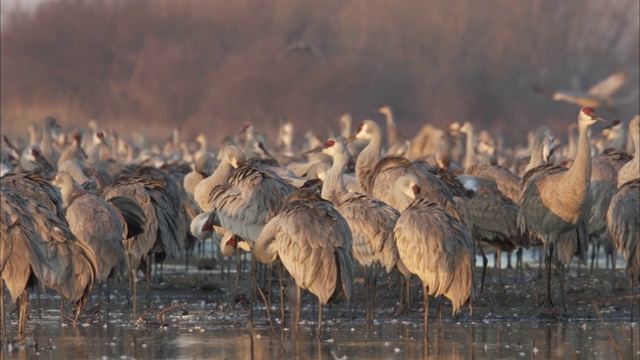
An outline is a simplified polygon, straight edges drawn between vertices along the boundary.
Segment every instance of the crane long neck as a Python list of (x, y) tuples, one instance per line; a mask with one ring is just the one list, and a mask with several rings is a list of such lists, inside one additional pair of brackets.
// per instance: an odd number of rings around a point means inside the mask
[(529, 163), (526, 168), (526, 170), (529, 170), (543, 164), (544, 163), (543, 148), (545, 139), (538, 137), (532, 143), (530, 154), (530, 159)]
[(44, 154), (45, 153), (53, 153), (52, 129), (49, 122), (45, 122), (44, 126), (43, 124), (42, 138), (40, 143), (40, 147)]
[(385, 114), (386, 114), (386, 119), (388, 138), (388, 148), (390, 148), (395, 145), (398, 141), (399, 139), (399, 135), (398, 130), (395, 123), (392, 111), (388, 110)]
[(209, 211), (211, 206), (209, 204), (209, 193), (218, 185), (225, 183), (233, 168), (229, 161), (223, 160), (212, 174), (200, 182), (195, 188), (194, 195), (195, 200), (203, 211)]
[(474, 131), (472, 126), (469, 126), (469, 130), (466, 133), (467, 137), (466, 142), (466, 150), (465, 165), (464, 163), (465, 168), (469, 168), (470, 166), (474, 165), (475, 161), (474, 140)]
[(39, 143), (36, 128), (35, 126), (29, 126), (28, 130), (29, 132), (30, 142), (29, 140), (29, 145), (38, 146)]
[(563, 176), (566, 180), (560, 183), (559, 186), (562, 184), (566, 184), (571, 187), (577, 189), (588, 188), (591, 176), (591, 151), (589, 143), (588, 130), (588, 126), (579, 125), (579, 134), (576, 157), (571, 167)]
[(344, 170), (346, 167), (348, 160), (347, 155), (343, 153), (342, 154), (338, 154), (333, 157), (333, 165), (326, 174), (323, 183), (321, 197), (332, 201), (337, 194), (346, 192), (346, 188), (343, 177)]
[(356, 165), (356, 176), (360, 185), (362, 186), (366, 193), (368, 189), (366, 187), (368, 177), (372, 175), (373, 170), (380, 159), (381, 149), (381, 136), (379, 128), (375, 128), (368, 144), (362, 151), (358, 157)]

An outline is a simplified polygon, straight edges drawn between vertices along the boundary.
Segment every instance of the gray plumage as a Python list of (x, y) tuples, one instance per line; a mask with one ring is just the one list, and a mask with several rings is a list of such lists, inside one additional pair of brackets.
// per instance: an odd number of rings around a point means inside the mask
[(343, 173), (349, 159), (346, 147), (341, 139), (331, 138), (326, 141), (321, 151), (333, 158), (333, 165), (325, 176), (322, 187), (322, 197), (327, 200), (332, 201), (336, 209), (346, 220), (351, 230), (353, 237), (353, 257), (364, 266), (370, 266), (377, 262), (382, 264), (386, 271), (391, 272), (396, 265), (403, 274), (410, 277), (410, 273), (402, 263), (398, 264), (399, 256), (393, 235), (393, 231), (399, 212), (384, 202), (363, 194), (347, 192), (343, 177)]
[(243, 164), (231, 172), (226, 183), (216, 186), (209, 195), (209, 204), (215, 211), (219, 220), (220, 226), (243, 238), (251, 244), (257, 239), (263, 228), (281, 209), (286, 199), (296, 188), (285, 182), (277, 175), (267, 170), (261, 170), (249, 164)]
[(70, 175), (64, 172), (59, 172), (51, 182), (61, 190), (66, 208), (66, 219), (73, 234), (79, 239), (84, 240), (92, 249), (98, 258), (97, 269), (97, 280), (101, 282), (105, 281), (114, 269), (120, 274), (125, 268), (125, 256), (123, 244), (127, 234), (126, 224), (121, 214), (107, 202), (96, 195), (87, 192), (74, 182)]
[(125, 174), (117, 177), (112, 185), (104, 189), (104, 198), (108, 200), (117, 196), (127, 196), (135, 200), (144, 211), (145, 219), (145, 231), (140, 234), (125, 241), (125, 249), (129, 255), (133, 257), (132, 269), (137, 269), (142, 258), (155, 248), (157, 252), (163, 250), (173, 258), (178, 258), (181, 251), (181, 242), (178, 233), (178, 215), (170, 196), (167, 183), (163, 176), (158, 174), (158, 170), (150, 168), (141, 168), (130, 174)]
[(624, 184), (629, 181), (640, 177), (640, 116), (636, 115), (631, 121), (629, 125), (629, 133), (632, 140), (635, 148), (634, 153), (634, 158), (621, 167), (618, 173), (618, 189)]
[(606, 217), (609, 231), (617, 248), (626, 261), (626, 271), (630, 278), (636, 281), (640, 279), (640, 179), (636, 179), (623, 184), (611, 200)]
[(412, 162), (406, 158), (397, 156), (386, 156), (380, 160), (381, 146), (381, 131), (378, 125), (370, 120), (365, 120), (360, 125), (355, 134), (344, 141), (348, 143), (357, 139), (364, 140), (369, 142), (359, 155), (356, 164), (356, 176), (365, 194), (378, 199), (390, 205), (399, 211), (404, 211), (404, 205), (393, 195), (395, 183), (399, 178), (410, 176), (418, 179), (421, 192), (420, 197), (427, 197), (441, 204), (449, 211), (456, 213), (453, 203), (454, 192), (441, 178), (434, 174), (424, 165)]
[[(579, 140), (577, 153), (574, 163), (569, 170), (552, 164), (539, 166), (528, 171), (522, 178), (522, 193), (518, 215), (518, 227), (522, 233), (531, 232), (538, 234), (541, 238), (546, 251), (551, 243), (554, 248), (559, 235), (576, 229), (579, 223), (587, 218), (591, 201), (591, 195), (589, 185), (591, 177), (591, 159), (588, 136), (588, 128), (597, 121), (604, 121), (590, 108), (582, 108), (578, 116)], [(549, 307), (553, 306), (550, 297), (550, 261), (547, 261), (547, 295), (545, 301)]]
[(352, 243), (352, 235), (347, 223), (330, 202), (323, 200), (308, 189), (300, 189), (290, 195), (280, 213), (267, 223), (252, 249), (258, 261), (269, 264), (279, 258), (300, 287), (308, 290), (319, 298), (319, 304), (326, 304), (336, 292), (344, 292), (348, 301), (351, 297), (353, 286)]
[[(467, 228), (463, 223), (448, 213), (439, 205), (428, 199), (417, 199), (399, 216), (395, 229), (395, 237), (401, 258), (410, 271), (420, 278), (428, 294), (432, 296), (443, 295), (452, 301), (454, 315), (459, 310), (460, 306), (466, 302), (472, 294), (473, 276), (472, 272), (474, 253), (472, 240)], [(425, 303), (425, 313), (429, 311)]]
[(520, 198), (520, 177), (507, 169), (500, 166), (488, 164), (477, 164), (465, 169), (464, 173), (482, 179), (495, 183), (495, 187), (515, 203), (518, 203)]
[[(0, 217), (1, 229), (0, 272), (14, 300), (24, 292), (29, 278), (33, 275), (46, 286), (57, 292), (66, 300), (72, 303), (77, 313), (87, 300), (96, 276), (96, 258), (90, 247), (84, 242), (75, 238), (65, 220), (58, 216), (45, 205), (15, 192), (3, 183), (0, 187), (2, 192), (0, 197), (2, 205)], [(26, 318), (21, 309), (19, 331), (23, 331)], [(25, 293), (23, 298), (25, 310), (27, 298)]]

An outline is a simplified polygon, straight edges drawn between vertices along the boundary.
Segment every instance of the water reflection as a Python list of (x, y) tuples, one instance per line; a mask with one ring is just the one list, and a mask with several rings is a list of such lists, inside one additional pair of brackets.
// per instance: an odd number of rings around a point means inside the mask
[(538, 359), (596, 359), (620, 357), (625, 358), (638, 358), (640, 349), (637, 331), (632, 325), (622, 323), (604, 324), (597, 322), (561, 322), (547, 323), (535, 321), (514, 323), (485, 321), (464, 323), (442, 321), (431, 324), (429, 338), (422, 336), (422, 326), (420, 322), (400, 321), (380, 322), (369, 328), (363, 322), (339, 321), (328, 321), (322, 339), (317, 338), (314, 324), (310, 322), (303, 323), (299, 334), (293, 335), (289, 329), (257, 327), (253, 338), (247, 329), (242, 327), (222, 327), (209, 322), (205, 316), (168, 316), (166, 327), (159, 323), (150, 323), (133, 329), (129, 322), (123, 320), (123, 314), (111, 314), (109, 320), (75, 326), (62, 325), (58, 316), (45, 315), (39, 320), (34, 318), (28, 330), (27, 344), (23, 346), (3, 346), (3, 358), (33, 359), (97, 359), (292, 359), (350, 359), (365, 358), (388, 359), (471, 359), (521, 358)]

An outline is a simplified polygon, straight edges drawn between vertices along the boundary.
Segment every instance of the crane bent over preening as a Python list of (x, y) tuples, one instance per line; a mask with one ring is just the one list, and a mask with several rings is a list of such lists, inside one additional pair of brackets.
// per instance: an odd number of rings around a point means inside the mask
[(302, 188), (294, 192), (289, 196), (280, 212), (266, 224), (252, 250), (258, 261), (269, 264), (280, 258), (283, 264), (296, 281), (297, 287), (297, 297), (294, 324), (297, 328), (299, 323), (301, 307), (301, 289), (307, 289), (319, 298), (318, 328), (318, 333), (320, 337), (322, 326), (322, 308), (333, 296), (343, 293), (348, 302), (351, 297), (353, 286), (352, 235), (348, 225), (342, 216), (336, 211), (331, 203), (320, 198), (310, 189)]

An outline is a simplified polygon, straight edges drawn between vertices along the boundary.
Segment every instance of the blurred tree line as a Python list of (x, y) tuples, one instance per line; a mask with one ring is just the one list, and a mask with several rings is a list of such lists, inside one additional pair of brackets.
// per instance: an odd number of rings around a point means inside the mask
[[(546, 122), (561, 131), (576, 118), (577, 107), (553, 102), (531, 91), (531, 82), (553, 88), (586, 89), (616, 70), (626, 70), (631, 80), (620, 93), (638, 92), (639, 40), (639, 0), (601, 1), (415, 0), (326, 0), (322, 1), (266, 0), (211, 1), (207, 0), (50, 0), (30, 12), (14, 9), (5, 14), (1, 34), (1, 111), (3, 132), (24, 133), (24, 123), (50, 115), (58, 116), (64, 126), (83, 125), (91, 118), (120, 131), (143, 130), (156, 139), (165, 137), (175, 125), (190, 137), (202, 132), (216, 140), (239, 129), (247, 120), (269, 134), (281, 116), (295, 123), (297, 135), (310, 128), (323, 135), (328, 127), (337, 129), (337, 117), (349, 111), (357, 122), (365, 118), (382, 119), (372, 109), (389, 103), (401, 128), (407, 134), (415, 133), (426, 122), (441, 126), (452, 120), (476, 122), (476, 127), (503, 131), (511, 141), (524, 141), (524, 130)], [(303, 51), (288, 53), (286, 47), (302, 40), (322, 51), (322, 57)], [(620, 107), (620, 117), (625, 121), (638, 112), (638, 101)]]

